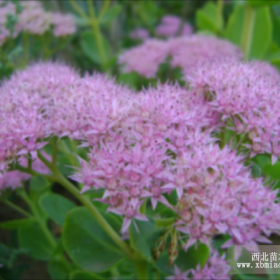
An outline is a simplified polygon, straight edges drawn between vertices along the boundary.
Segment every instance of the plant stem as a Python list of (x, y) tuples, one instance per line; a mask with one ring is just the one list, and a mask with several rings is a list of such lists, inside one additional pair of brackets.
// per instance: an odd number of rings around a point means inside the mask
[(2, 203), (3, 202), (11, 208), (15, 210), (25, 216), (30, 218), (31, 216), (32, 218), (32, 215), (24, 210), (13, 203), (5, 199), (6, 200), (2, 199), (4, 200), (1, 199)]
[[(53, 166), (52, 163), (45, 158), (40, 152), (38, 149), (37, 154), (39, 159), (52, 171), (54, 170), (52, 170)], [(54, 150), (56, 150), (55, 147)]]
[(24, 189), (20, 194), (21, 196), (29, 206), (35, 217), (42, 230), (44, 233), (50, 244), (53, 248), (56, 246), (56, 242), (53, 236), (50, 232), (48, 228), (47, 227), (46, 223), (42, 220), (35, 206), (32, 201), (28, 196), (25, 191)]
[(224, 4), (224, 0), (217, 0), (217, 21), (219, 28), (219, 32), (221, 36), (223, 32), (223, 26), (224, 28), (223, 23), (224, 23), (223, 18), (223, 12)]
[[(90, 15), (90, 24), (92, 28), (93, 32), (97, 45), (98, 51), (100, 56), (102, 69), (104, 70), (105, 69), (106, 57), (102, 40), (102, 38), (100, 30), (100, 26), (99, 26), (101, 18), (99, 16), (99, 20), (97, 20), (94, 6), (92, 0), (88, 0), (89, 11)], [(105, 0), (104, 6), (105, 5), (107, 5)]]
[(25, 32), (23, 33), (23, 37), (24, 53), (24, 67), (27, 66), (29, 59), (29, 36), (27, 32)]
[(76, 14), (78, 14), (83, 18), (88, 21), (88, 18), (86, 14), (80, 7), (76, 2), (75, 0), (70, 0), (69, 2), (74, 10), (76, 10), (74, 11), (78, 13)]
[(102, 18), (108, 9), (108, 8), (110, 4), (111, 0), (104, 0), (104, 3), (100, 12), (98, 16), (98, 22), (100, 22)]
[(92, 214), (104, 230), (113, 240), (131, 259), (132, 255), (132, 251), (129, 247), (120, 237), (109, 224), (99, 212), (97, 209), (88, 198), (80, 194), (79, 190), (68, 180), (58, 171), (56, 171), (56, 181), (62, 185), (77, 198)]
[(53, 150), (52, 161), (52, 165), (55, 165), (57, 160), (57, 156), (58, 142), (58, 137), (56, 136), (54, 136), (53, 141), (54, 141), (53, 146)]
[(249, 5), (246, 5), (245, 10), (245, 21), (243, 29), (242, 36), (241, 47), (243, 51), (245, 56), (245, 60), (249, 59), (248, 58), (249, 53), (252, 39), (252, 31), (254, 23), (255, 17), (255, 12), (254, 8)]
[(220, 16), (222, 19), (223, 17), (223, 12), (224, 4), (223, 0), (217, 0), (218, 15), (218, 20)]
[(47, 179), (53, 181), (54, 181), (54, 177), (53, 176), (40, 173), (28, 168), (22, 166), (18, 164), (16, 164), (13, 170), (17, 170), (31, 175), (34, 176), (43, 176)]

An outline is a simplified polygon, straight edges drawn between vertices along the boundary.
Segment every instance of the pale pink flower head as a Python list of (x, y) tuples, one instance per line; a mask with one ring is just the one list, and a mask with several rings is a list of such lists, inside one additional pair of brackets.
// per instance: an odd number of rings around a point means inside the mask
[(175, 37), (176, 35), (187, 36), (192, 34), (192, 27), (188, 24), (187, 23), (183, 24), (183, 26), (182, 30), (180, 34), (177, 33), (179, 33), (182, 21), (179, 17), (169, 15), (162, 17), (160, 24), (157, 26), (156, 30), (156, 34), (160, 36), (167, 37)]
[(87, 141), (91, 144), (101, 135), (105, 134), (110, 129), (120, 124), (120, 119), (128, 117), (129, 111), (132, 105), (132, 92), (126, 87), (116, 84), (114, 80), (109, 78), (105, 75), (95, 73), (93, 75), (78, 79), (70, 84), (72, 85), (67, 92), (67, 94), (56, 99), (56, 104), (55, 108), (59, 107), (60, 109), (55, 112), (52, 117), (52, 130), (54, 130), (56, 135), (65, 136), (70, 136), (73, 138)]
[(126, 51), (119, 56), (119, 64), (125, 64), (123, 68), (124, 72), (129, 72), (134, 71), (148, 78), (155, 77), (161, 63), (165, 62), (167, 57), (171, 57), (170, 63), (172, 68), (179, 67), (186, 74), (210, 59), (227, 57), (239, 61), (242, 59), (243, 55), (239, 48), (228, 41), (209, 36), (201, 35), (193, 35), (188, 37), (180, 36), (182, 37), (170, 38), (168, 41), (153, 39), (146, 40), (143, 44)]
[(279, 106), (280, 76), (277, 70), (267, 63), (255, 61), (244, 63), (231, 58), (222, 58), (218, 57), (203, 63), (190, 71), (186, 76), (186, 80), (192, 88), (202, 91), (205, 94), (211, 94), (213, 100), (208, 104), (212, 107), (212, 111), (221, 114), (222, 126), (228, 126), (227, 120), (233, 119), (229, 128), (233, 130), (238, 134), (246, 134), (249, 142), (243, 145), (250, 150), (251, 157), (267, 152), (272, 154), (272, 161), (275, 162), (280, 155), (279, 143), (280, 113)]
[[(54, 36), (63, 36), (75, 33), (76, 29), (75, 22), (71, 15), (66, 15), (59, 13), (54, 13), (46, 11), (41, 4), (40, 1), (20, 1), (20, 4), (24, 9), (19, 13), (17, 15), (18, 20), (15, 27), (15, 31), (13, 37), (16, 37), (21, 31), (26, 32), (33, 34), (42, 35), (53, 26), (53, 32)], [(16, 9), (14, 3), (4, 2), (4, 5), (0, 6), (0, 45), (10, 36), (9, 31), (5, 27), (6, 16), (9, 14), (16, 15)]]
[(18, 188), (22, 187), (22, 181), (28, 180), (30, 177), (30, 175), (16, 170), (15, 171), (11, 171), (3, 173), (4, 174), (0, 173), (0, 195), (2, 191), (8, 188), (12, 188), (14, 191), (17, 187)]
[[(0, 191), (8, 188), (12, 188), (14, 191), (17, 187), (18, 188), (22, 187), (22, 181), (30, 180), (31, 176), (31, 175), (28, 174), (17, 170), (12, 170), (14, 171), (9, 171), (2, 173), (0, 173)], [(49, 169), (45, 166), (41, 160), (36, 157), (32, 159), (32, 169), (37, 172), (44, 174), (48, 174), (51, 173)], [(26, 167), (27, 167), (28, 163), (28, 159), (24, 157), (20, 157), (18, 161), (21, 166)], [(43, 151), (43, 155), (49, 160), (51, 160), (50, 156), (44, 152)]]
[(173, 38), (169, 39), (169, 53), (172, 57), (171, 64), (174, 67), (181, 67), (183, 71), (186, 75), (190, 70), (208, 60), (218, 57), (222, 58), (225, 57), (230, 57), (237, 60), (241, 60), (243, 55), (239, 48), (228, 41), (209, 36), (201, 35), (194, 35), (187, 37), (183, 37)]
[[(16, 8), (14, 4), (9, 2), (10, 3), (4, 2), (3, 5), (0, 5), (0, 47), (6, 40), (6, 39), (10, 37), (10, 33), (8, 29), (7, 29), (5, 25), (7, 18), (7, 17), (9, 14), (14, 15), (16, 12)], [(15, 29), (13, 36), (14, 37), (16, 37), (18, 34)]]
[(149, 32), (147, 29), (141, 28), (137, 28), (139, 29), (136, 29), (131, 32), (130, 33), (130, 38), (135, 39), (145, 40), (149, 38), (150, 37)]
[(23, 8), (22, 12), (18, 15), (18, 22), (16, 28), (16, 30), (20, 31), (29, 32), (33, 34), (38, 34), (40, 35), (44, 33), (50, 28), (51, 20), (51, 13), (44, 10), (39, 1), (21, 1)]
[(76, 26), (74, 18), (70, 15), (63, 14), (59, 13), (52, 13), (52, 16), (51, 21), (54, 27), (53, 30), (53, 34), (58, 37), (72, 34), (76, 32)]
[(120, 55), (119, 60), (119, 64), (125, 64), (123, 68), (124, 72), (129, 72), (134, 71), (148, 78), (154, 78), (160, 64), (164, 62), (168, 54), (168, 49), (165, 42), (160, 40), (154, 39), (147, 39), (142, 45), (138, 46), (126, 51)]
[(174, 269), (174, 273), (175, 275), (170, 276), (166, 277), (166, 279), (171, 280), (188, 280), (191, 279), (186, 276), (189, 274), (189, 270), (188, 270), (184, 272), (182, 272), (175, 264)]
[(225, 259), (225, 255), (224, 254), (221, 258), (219, 255), (217, 251), (213, 253), (212, 253), (210, 257), (207, 261), (204, 267), (202, 269), (199, 264), (195, 270), (194, 269), (190, 270), (192, 275), (191, 279), (196, 280), (230, 280), (230, 276), (229, 273), (231, 269), (231, 268)]
[(25, 70), (16, 72), (12, 76), (10, 80), (4, 81), (0, 88), (1, 92), (0, 99), (2, 105), (0, 109), (0, 122), (1, 124), (0, 137), (1, 146), (0, 151), (0, 161), (3, 169), (5, 164), (16, 158), (20, 155), (26, 155), (30, 153), (34, 156), (37, 149), (41, 149), (47, 143), (41, 140), (51, 135), (53, 131), (51, 129), (51, 120), (55, 112), (61, 109), (55, 104), (64, 94), (68, 94), (71, 82), (79, 76), (70, 68), (65, 65), (57, 63), (39, 63), (31, 66)]

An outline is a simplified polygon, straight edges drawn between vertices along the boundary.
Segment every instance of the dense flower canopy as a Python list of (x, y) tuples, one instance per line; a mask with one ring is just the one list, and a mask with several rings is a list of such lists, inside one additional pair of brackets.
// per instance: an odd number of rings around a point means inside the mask
[[(160, 84), (155, 88), (150, 87), (137, 93), (99, 73), (82, 77), (73, 69), (61, 63), (42, 63), (34, 64), (25, 70), (17, 72), (8, 80), (4, 81), (0, 88), (1, 142), (1, 189), (20, 186), (21, 181), (30, 178), (17, 171), (4, 172), (15, 159), (23, 166), (27, 166), (27, 157), (33, 160), (33, 169), (45, 174), (49, 173), (36, 156), (36, 150), (42, 150), (48, 139), (54, 135), (60, 138), (67, 137), (81, 141), (81, 146), (88, 147), (87, 160), (79, 158), (80, 166), (70, 178), (84, 185), (83, 192), (93, 189), (103, 191), (103, 197), (96, 199), (108, 205), (107, 210), (123, 217), (122, 233), (126, 233), (133, 219), (145, 220), (149, 219), (139, 210), (148, 198), (154, 211), (158, 204), (162, 204), (174, 211), (176, 219), (173, 225), (185, 241), (184, 246), (185, 251), (194, 243), (201, 242), (210, 245), (211, 238), (218, 234), (228, 234), (232, 237), (224, 246), (230, 246), (234, 244), (255, 245), (259, 242), (270, 242), (267, 238), (272, 232), (279, 233), (280, 209), (277, 203), (277, 192), (265, 185), (262, 179), (253, 178), (249, 167), (244, 166), (245, 156), (239, 155), (229, 146), (220, 149), (216, 136), (225, 126), (238, 132), (251, 135), (252, 144), (243, 144), (255, 154), (267, 151), (277, 157), (279, 118), (272, 122), (271, 114), (278, 116), (277, 96), (279, 75), (271, 66), (259, 62), (243, 63), (232, 57), (221, 61), (217, 58), (193, 68), (186, 77), (187, 89), (178, 85)], [(181, 275), (185, 277), (190, 273), (196, 279), (217, 270), (222, 275), (227, 270), (226, 265), (222, 268), (211, 262), (201, 270), (197, 269)], [(171, 202), (169, 198), (172, 193), (177, 196), (176, 202)], [(262, 142), (264, 135), (269, 138), (269, 142)], [(256, 142), (262, 147), (256, 150)]]

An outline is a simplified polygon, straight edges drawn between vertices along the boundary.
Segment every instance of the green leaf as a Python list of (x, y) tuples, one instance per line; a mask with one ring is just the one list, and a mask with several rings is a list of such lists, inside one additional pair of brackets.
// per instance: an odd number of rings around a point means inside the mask
[(135, 87), (139, 79), (139, 74), (138, 74), (135, 72), (131, 72), (129, 73), (120, 73), (117, 77), (117, 82), (122, 84), (127, 85), (132, 88), (136, 88)]
[(256, 12), (253, 31), (252, 34), (252, 39), (250, 47), (249, 56), (250, 59), (257, 58), (263, 58), (263, 56), (268, 48), (271, 42), (272, 38), (272, 22), (270, 12), (268, 7), (259, 8)]
[(254, 162), (251, 166), (251, 170), (254, 178), (260, 178), (262, 175), (262, 171), (259, 165), (255, 163)]
[(275, 15), (272, 17), (273, 29), (273, 39), (277, 44), (280, 48), (280, 38), (279, 34), (280, 26), (280, 18)]
[(145, 259), (150, 262), (153, 262), (152, 249), (156, 242), (159, 237), (159, 235), (160, 231), (155, 222), (152, 218), (149, 218), (149, 221), (143, 221), (135, 220), (135, 225), (133, 222), (131, 225), (129, 230), (130, 232), (130, 238), (131, 246), (142, 254)]
[(276, 162), (272, 167), (272, 165), (270, 162), (268, 163), (264, 166), (263, 171), (264, 172), (266, 176), (270, 176), (272, 180), (276, 180), (280, 179), (280, 162)]
[[(101, 59), (99, 52), (98, 46), (96, 40), (93, 35), (93, 32), (91, 31), (83, 31), (81, 35), (81, 45), (82, 49), (87, 57), (91, 59), (93, 62), (98, 63), (100, 64), (102, 60)], [(100, 33), (102, 43), (102, 47), (105, 53), (106, 59), (107, 60), (108, 60), (110, 51), (109, 44), (105, 37), (101, 34)]]
[[(88, 210), (83, 207), (79, 207), (72, 210), (67, 214), (62, 236), (63, 240), (64, 246), (68, 254), (75, 263), (79, 265), (82, 269), (93, 272), (101, 272), (107, 270), (117, 263), (123, 257), (123, 253), (107, 234)], [(103, 214), (109, 221), (110, 225), (119, 228), (119, 225), (116, 226), (116, 222), (112, 218), (110, 214)]]
[(265, 57), (265, 60), (269, 62), (275, 66), (279, 68), (280, 66), (280, 48), (279, 51), (271, 53)]
[(67, 212), (74, 208), (75, 204), (69, 200), (60, 195), (51, 193), (45, 193), (41, 198), (39, 202), (42, 208), (47, 214), (52, 219), (58, 224), (62, 226), (63, 226), (64, 222)]
[(7, 56), (8, 61), (9, 60), (13, 60), (14, 59), (23, 53), (23, 48), (21, 46), (17, 46), (11, 50)]
[(37, 224), (33, 224), (18, 230), (18, 235), (20, 247), (24, 249), (28, 249), (31, 257), (35, 259), (42, 260), (49, 260), (51, 256), (52, 252), (52, 247), (49, 242), (49, 241), (45, 236), (44, 232), (41, 229)]
[(69, 277), (69, 275), (73, 270), (74, 269), (69, 262), (68, 264), (67, 261), (59, 260), (52, 260), (48, 262), (48, 271), (52, 279), (56, 280), (63, 279), (68, 279)]
[(101, 19), (100, 23), (102, 24), (106, 24), (109, 23), (121, 13), (122, 7), (120, 4), (117, 4), (115, 5), (106, 11), (106, 12)]
[[(250, 32), (246, 38), (248, 39), (247, 46), (248, 44), (247, 54), (249, 59), (257, 58), (259, 59), (263, 58), (263, 57), (271, 43), (272, 35), (272, 22), (269, 10), (267, 7), (264, 7), (256, 10), (252, 10), (252, 22), (250, 22), (251, 27)], [(225, 37), (235, 44), (241, 47), (243, 37), (244, 29), (248, 23), (249, 18), (245, 11), (244, 6), (240, 5), (237, 5), (234, 10), (229, 19), (225, 34)]]
[(4, 222), (0, 223), (0, 227), (4, 229), (10, 229), (8, 230), (17, 229), (23, 228), (32, 224), (35, 222), (35, 218), (26, 218), (24, 219), (18, 219), (6, 222)]
[(96, 280), (100, 279), (104, 279), (102, 277), (98, 276), (98, 275), (91, 272), (83, 271), (76, 271), (72, 272), (70, 276), (70, 280), (91, 280), (96, 279)]
[(207, 2), (207, 4), (201, 9), (197, 11), (196, 16), (196, 22), (199, 30), (203, 30), (208, 31), (215, 33), (218, 33), (222, 31), (224, 24), (222, 16), (219, 12), (217, 5), (212, 2)]
[(9, 30), (10, 34), (11, 38), (12, 37), (14, 33), (15, 27), (18, 21), (18, 17), (15, 15), (11, 13), (9, 13), (6, 15), (5, 28)]
[(38, 176), (32, 177), (30, 181), (30, 189), (34, 191), (40, 191), (44, 189), (45, 189), (50, 186), (50, 184), (49, 182), (44, 176), (40, 175)]
[(265, 155), (257, 155), (254, 159), (255, 162), (262, 168), (268, 163), (272, 162), (271, 161), (270, 157), (269, 157)]
[(251, 6), (256, 8), (266, 6), (275, 5), (273, 4), (278, 4), (279, 2), (279, 0), (247, 0), (247, 3)]
[[(175, 266), (176, 265), (184, 271), (192, 268), (194, 269), (199, 264), (203, 267), (207, 261), (210, 251), (208, 247), (204, 244), (197, 245), (197, 249), (195, 249), (195, 245), (191, 246), (186, 252), (181, 249), (180, 248), (178, 256), (175, 262)], [(156, 264), (156, 267), (162, 272), (167, 275), (171, 275), (174, 274), (173, 268), (168, 265), (168, 261), (169, 257), (168, 253), (166, 251), (161, 254), (161, 255), (159, 259)]]

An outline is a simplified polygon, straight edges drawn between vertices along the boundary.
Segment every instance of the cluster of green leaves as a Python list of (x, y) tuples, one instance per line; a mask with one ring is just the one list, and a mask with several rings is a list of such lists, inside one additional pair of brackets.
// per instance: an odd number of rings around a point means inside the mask
[[(207, 2), (204, 7), (196, 12), (196, 23), (199, 31), (206, 32), (226, 39), (241, 47), (248, 59), (258, 59), (267, 61), (279, 67), (280, 52), (279, 29), (280, 26), (279, 1), (247, 1), (231, 1), (232, 3), (225, 4), (223, 1)], [(226, 19), (223, 12), (223, 7), (226, 11), (230, 10)]]

